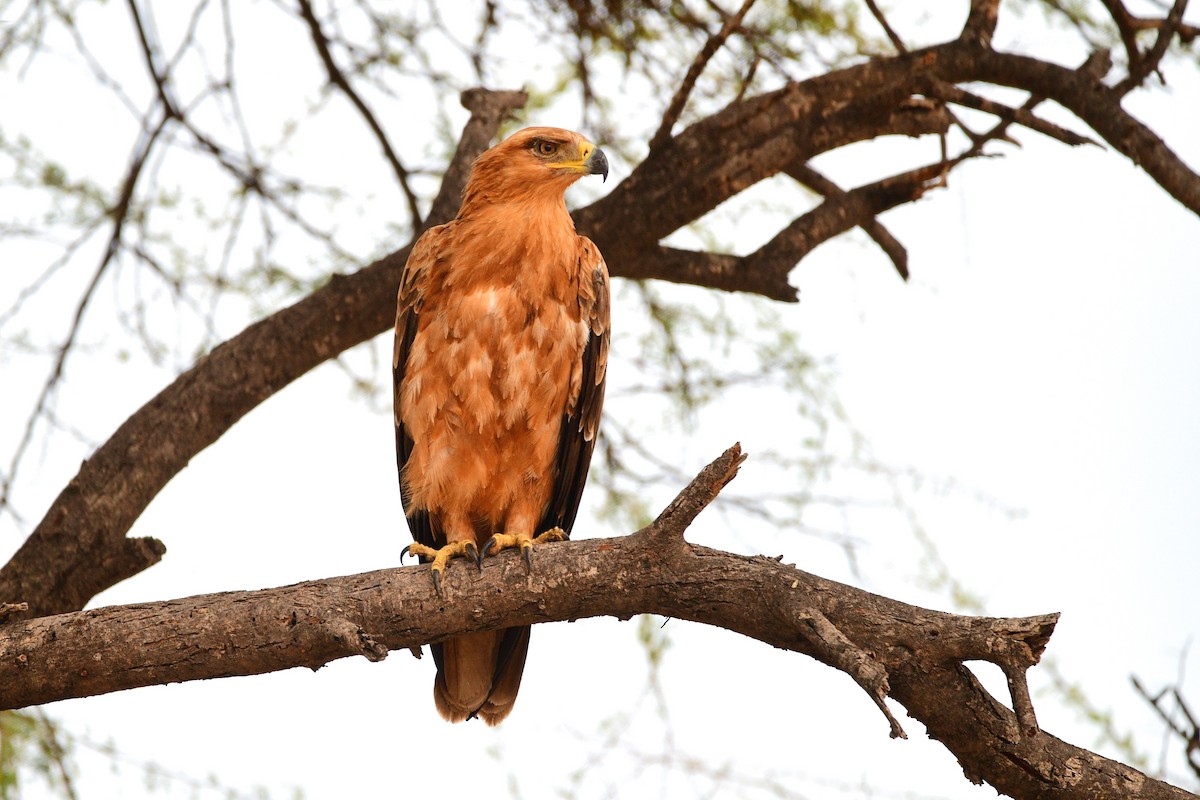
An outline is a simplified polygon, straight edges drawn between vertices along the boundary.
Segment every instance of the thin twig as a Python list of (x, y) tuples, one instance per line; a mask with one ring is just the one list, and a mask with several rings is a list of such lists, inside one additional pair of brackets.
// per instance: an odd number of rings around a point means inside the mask
[(1003, 120), (1010, 120), (1030, 129), (1072, 146), (1087, 144), (1100, 145), (1095, 140), (1033, 115), (1028, 109), (1011, 107), (968, 92), (952, 84), (942, 81), (932, 80), (925, 85), (926, 93), (941, 100), (994, 115)]
[(867, 6), (894, 46), (899, 53), (904, 54), (909, 50), (891, 26), (874, 0), (865, 0)]
[(413, 232), (420, 230), (422, 221), (417, 198), (409, 183), (409, 172), (400, 161), (385, 132), (373, 113), (362, 98), (353, 88), (335, 61), (329, 48), (329, 41), (322, 31), (309, 0), (297, 0), (301, 15), (307, 24), (313, 41), (331, 83), (341, 90), (359, 112), (381, 146), (384, 156), (391, 166), (408, 204)]
[(7, 473), (0, 478), (0, 508), (6, 507), (10, 501), (11, 491), (21, 463), (32, 440), (37, 421), (46, 413), (55, 390), (62, 379), (68, 357), (75, 343), (87, 309), (102, 279), (121, 248), (123, 231), (128, 218), (139, 178), (153, 147), (163, 132), (170, 116), (165, 110), (160, 120), (139, 144), (123, 183), (120, 196), (108, 214), (112, 221), (112, 229), (103, 255), (76, 307), (66, 336), (58, 347), (54, 363), (28, 418), (22, 436), (15, 449)]
[[(1170, 687), (1152, 695), (1147, 691), (1136, 676), (1130, 676), (1135, 689), (1155, 710), (1170, 732), (1179, 737), (1183, 741), (1185, 758), (1195, 775), (1200, 779), (1200, 728), (1194, 715), (1177, 687)], [(1171, 711), (1163, 706), (1164, 697), (1169, 693), (1174, 702), (1176, 710), (1183, 720), (1178, 722), (1172, 715)]]
[(649, 149), (652, 151), (660, 147), (671, 138), (671, 131), (679, 117), (695, 84), (708, 62), (742, 21), (756, 0), (744, 0), (740, 9), (732, 16), (728, 18), (718, 33), (709, 37), (691, 65), (683, 81), (675, 93), (665, 113), (658, 129), (650, 141)]
[[(909, 277), (906, 247), (877, 219), (874, 218), (860, 226), (880, 247), (892, 262), (900, 276), (907, 281)], [(845, 190), (810, 166), (803, 165), (786, 170), (787, 174), (795, 180), (827, 198), (846, 194)]]
[(1146, 54), (1140, 57), (1136, 63), (1131, 63), (1128, 76), (1113, 88), (1119, 95), (1123, 95), (1142, 84), (1151, 73), (1156, 72), (1172, 40), (1179, 30), (1188, 0), (1175, 0), (1170, 12), (1159, 24), (1157, 37), (1154, 44)]

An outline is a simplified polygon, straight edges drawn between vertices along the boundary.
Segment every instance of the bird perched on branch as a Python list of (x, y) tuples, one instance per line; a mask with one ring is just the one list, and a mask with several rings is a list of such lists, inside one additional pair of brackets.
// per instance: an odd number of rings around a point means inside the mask
[[(484, 153), (475, 162), (457, 218), (422, 235), (412, 249), (399, 287), (393, 368), (397, 458), (404, 511), (415, 542), (406, 549), (432, 564), (433, 581), (438, 591), (454, 558), (468, 558), (478, 567), (484, 556), (519, 547), (531, 569), (534, 544), (565, 539), (573, 526), (596, 438), (604, 389), (609, 340), (609, 290), (607, 268), (594, 243), (577, 233), (564, 203), (564, 190), (583, 175), (608, 173), (606, 154), (577, 133), (555, 128), (525, 128)], [(442, 717), (455, 722), (476, 716), (493, 726), (509, 715), (518, 691), (529, 642), (529, 626), (463, 635), (431, 646), (437, 669), (433, 698)]]

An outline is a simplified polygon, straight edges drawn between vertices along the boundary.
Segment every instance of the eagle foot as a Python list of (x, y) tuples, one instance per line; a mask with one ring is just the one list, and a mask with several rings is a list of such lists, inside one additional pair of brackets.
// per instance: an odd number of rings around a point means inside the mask
[(566, 540), (567, 535), (560, 527), (554, 527), (535, 537), (518, 534), (494, 534), (484, 547), (482, 554), (486, 556), (498, 553), (504, 549), (519, 547), (523, 554), (528, 569), (532, 569), (532, 556), (534, 545)]
[(456, 557), (472, 559), (476, 564), (477, 568), (481, 568), (482, 554), (473, 541), (465, 540), (450, 543), (437, 549), (415, 542), (404, 548), (401, 554), (401, 558), (407, 553), (432, 560), (431, 570), (435, 591), (440, 595), (441, 574), (446, 568), (450, 559)]

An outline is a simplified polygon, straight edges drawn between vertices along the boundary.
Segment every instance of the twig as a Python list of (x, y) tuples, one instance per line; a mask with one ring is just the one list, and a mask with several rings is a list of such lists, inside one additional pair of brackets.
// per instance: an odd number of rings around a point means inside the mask
[(658, 129), (651, 139), (649, 149), (652, 151), (662, 146), (671, 138), (671, 131), (679, 117), (695, 84), (708, 62), (742, 21), (756, 0), (744, 0), (743, 4), (735, 14), (728, 18), (718, 33), (709, 37), (691, 65), (683, 81), (676, 91), (665, 113)]
[(329, 48), (329, 41), (322, 31), (309, 0), (297, 0), (301, 15), (309, 27), (311, 37), (332, 84), (342, 91), (359, 112), (382, 148), (383, 154), (393, 170), (408, 204), (413, 232), (421, 229), (422, 221), (417, 198), (409, 183), (409, 172), (403, 165), (396, 154), (386, 134), (373, 113), (362, 98), (353, 88), (335, 61)]
[(908, 49), (898, 35), (891, 26), (878, 6), (875, 0), (865, 0), (867, 6), (870, 11), (882, 28), (898, 52), (902, 54), (907, 53)]
[(929, 80), (924, 87), (925, 93), (941, 100), (988, 113), (998, 117), (1002, 120), (1011, 121), (1072, 146), (1087, 144), (1101, 146), (1095, 140), (1062, 127), (1034, 115), (1027, 108), (1015, 108), (976, 95), (944, 81)]
[[(1195, 775), (1200, 779), (1200, 727), (1195, 716), (1179, 691), (1178, 687), (1168, 687), (1153, 696), (1147, 691), (1136, 676), (1131, 676), (1131, 681), (1136, 691), (1152, 706), (1171, 732), (1178, 736), (1183, 741), (1185, 757), (1189, 766)], [(1183, 718), (1182, 722), (1176, 720), (1167, 708), (1163, 708), (1164, 697), (1169, 693), (1174, 702), (1176, 709)]]
[[(880, 247), (889, 258), (903, 280), (909, 280), (908, 260), (906, 248), (877, 218), (873, 217), (861, 227)], [(787, 174), (795, 180), (827, 198), (844, 195), (846, 191), (807, 164), (787, 169)]]
[(120, 196), (107, 215), (111, 218), (112, 228), (103, 255), (75, 308), (66, 336), (58, 346), (55, 360), (29, 415), (22, 435), (15, 449), (7, 472), (0, 477), (0, 509), (11, 503), (11, 491), (21, 463), (32, 440), (37, 421), (46, 413), (56, 389), (62, 379), (68, 358), (76, 341), (87, 310), (103, 277), (121, 249), (124, 226), (128, 219), (139, 179), (152, 149), (163, 132), (170, 117), (169, 113), (165, 113), (150, 132), (146, 133), (138, 144), (122, 184)]
[(1149, 52), (1139, 57), (1136, 63), (1131, 63), (1128, 76), (1113, 88), (1120, 97), (1142, 84), (1151, 73), (1156, 72), (1172, 40), (1180, 28), (1188, 0), (1175, 0), (1170, 11), (1158, 27), (1158, 33), (1154, 43)]

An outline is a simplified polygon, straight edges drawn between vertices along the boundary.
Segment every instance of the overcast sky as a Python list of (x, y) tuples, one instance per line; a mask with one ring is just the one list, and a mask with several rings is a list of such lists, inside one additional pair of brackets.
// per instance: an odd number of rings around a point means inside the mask
[[(821, 247), (793, 272), (802, 303), (781, 310), (809, 350), (836, 363), (838, 395), (877, 459), (927, 478), (899, 484), (945, 564), (996, 616), (1064, 612), (1048, 653), (1159, 764), (1154, 720), (1129, 687), (1130, 672), (1154, 686), (1174, 680), (1200, 629), (1195, 603), (1200, 521), (1200, 222), (1110, 148), (1068, 148), (1022, 130), (1022, 150), (956, 170), (947, 188), (883, 218), (908, 248), (912, 280), (905, 285), (861, 233)], [(398, 652), (379, 665), (352, 658), (319, 670), (159, 687), (52, 705), (46, 710), (70, 730), (144, 762), (242, 791), (261, 784), (280, 796), (298, 786), (311, 798), (426, 793), (446, 784), (492, 797), (513, 787), (532, 798), (572, 786), (572, 772), (591, 766), (582, 797), (603, 796), (610, 783), (640, 796), (693, 797), (707, 785), (699, 767), (665, 773), (644, 760), (668, 752), (756, 779), (771, 775), (808, 797), (995, 797), (994, 790), (969, 786), (951, 756), (903, 715), (910, 741), (892, 741), (878, 712), (844, 674), (727, 632), (674, 621), (662, 630), (672, 643), (660, 677), (671, 724), (660, 720), (633, 621), (594, 620), (535, 629), (520, 703), (501, 729), (441, 723), (431, 701), (432, 664)], [(163, 538), (169, 553), (161, 564), (95, 599), (98, 606), (229, 589), (252, 589), (391, 566), (399, 549), (390, 414), (354, 398), (341, 371), (326, 364), (268, 401), (197, 458), (162, 492), (130, 534)], [(740, 551), (778, 552), (807, 570), (917, 604), (953, 610), (953, 600), (916, 563), (922, 544), (900, 515), (860, 516), (857, 574), (838, 546), (764, 530), (729, 530), (719, 514), (702, 514), (688, 539)], [(71, 375), (59, 415), (100, 441), (171, 377), (166, 370), (124, 368), (98, 346), (72, 359)], [(771, 467), (752, 458), (777, 444), (779, 418), (791, 407), (786, 397), (766, 392), (751, 409), (734, 403), (700, 415), (688, 436), (658, 441), (691, 473), (739, 439), (752, 457), (738, 482), (772, 483)], [(81, 136), (67, 109), (92, 102), (61, 59), (42, 59), (18, 82), (3, 76), (5, 105), (30, 136), (53, 145)], [(1127, 105), (1196, 169), (1200, 166), (1200, 80), (1179, 67), (1168, 74), (1172, 88), (1136, 95)], [(148, 789), (133, 765), (112, 773), (105, 757), (80, 749), (81, 797), (189, 796), (179, 781)], [(41, 377), (33, 360), (11, 351), (2, 357), (0, 446), (9, 453)], [(875, 178), (888, 159), (934, 155), (935, 142), (897, 142), (826, 155), (818, 165), (847, 186)], [(77, 469), (81, 444), (36, 453), (25, 485), (25, 509), (33, 520)], [(1047, 694), (1034, 698), (1045, 728), (1083, 747), (1097, 747), (1096, 732)], [(9, 297), (35, 273), (38, 253), (0, 246), (0, 297)], [(578, 125), (562, 109), (528, 117), (529, 124)], [(16, 527), (7, 519), (0, 528), (0, 559), (18, 546)], [(45, 301), (61, 318), (76, 296), (66, 286)], [(623, 732), (616, 750), (591, 762), (609, 728)], [(747, 224), (735, 246), (755, 247), (765, 233)], [(1200, 704), (1195, 657), (1185, 684)], [(615, 352), (614, 382), (634, 380)], [(338, 155), (336, 169), (355, 172), (353, 152)], [(519, 85), (523, 63), (514, 56), (507, 85)], [(597, 530), (584, 509), (576, 533)], [(368, 345), (386, 359), (387, 336)], [(633, 404), (616, 402), (608, 413), (633, 413)], [(614, 324), (637, 326), (616, 307)], [(110, 146), (98, 132), (88, 146)], [(1060, 111), (1055, 120), (1083, 129)]]

